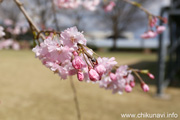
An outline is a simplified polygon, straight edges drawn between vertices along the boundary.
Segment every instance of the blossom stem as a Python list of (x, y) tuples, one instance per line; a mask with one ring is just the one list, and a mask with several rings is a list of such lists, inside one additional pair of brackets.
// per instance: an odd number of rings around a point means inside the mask
[(141, 78), (139, 74), (135, 71), (132, 72), (137, 76), (141, 83), (144, 83), (143, 79)]
[(149, 16), (155, 16), (148, 11), (148, 10), (143, 7), (142, 6), (141, 4), (133, 1), (127, 0), (123, 0), (126, 2), (135, 6), (139, 8), (143, 11)]
[(71, 86), (74, 96), (74, 100), (76, 107), (77, 114), (78, 120), (81, 120), (81, 115), (80, 110), (79, 103), (76, 90), (73, 80), (72, 76), (70, 76), (70, 82)]

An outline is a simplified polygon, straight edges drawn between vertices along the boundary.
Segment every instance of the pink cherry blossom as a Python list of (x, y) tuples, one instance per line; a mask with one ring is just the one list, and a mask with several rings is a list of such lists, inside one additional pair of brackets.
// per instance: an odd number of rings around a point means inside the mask
[(112, 11), (115, 6), (115, 2), (114, 1), (110, 1), (109, 4), (107, 4), (104, 8), (105, 11), (107, 12)]
[(101, 64), (99, 66), (98, 64), (95, 68), (96, 72), (101, 76), (106, 72), (106, 68)]
[(85, 8), (91, 11), (95, 11), (97, 6), (100, 2), (100, 0), (90, 0), (92, 1), (88, 0), (84, 0), (83, 4), (84, 8)]
[(157, 36), (157, 33), (152, 31), (149, 31), (141, 35), (142, 36), (140, 37), (144, 39), (153, 38)]
[(114, 57), (110, 58), (110, 59), (105, 57), (101, 58), (100, 57), (96, 60), (98, 61), (98, 65), (102, 65), (101, 64), (105, 67), (106, 71), (106, 73), (111, 72), (109, 71), (113, 69), (112, 68), (118, 63), (116, 62)]
[(80, 0), (57, 0), (57, 5), (61, 8), (76, 8), (80, 5), (82, 1)]
[(77, 45), (78, 43), (84, 45), (86, 45), (86, 40), (84, 36), (80, 31), (79, 33), (76, 27), (72, 27), (67, 29), (61, 33), (61, 39), (63, 42), (63, 44), (71, 48), (71, 47), (75, 50), (77, 50)]
[(117, 78), (116, 74), (112, 73), (110, 73), (110, 78), (112, 81), (116, 81), (117, 79)]
[[(103, 58), (100, 57), (96, 58), (93, 51), (87, 47), (85, 47), (86, 43), (86, 39), (84, 37), (82, 33), (78, 32), (76, 27), (72, 27), (67, 29), (61, 33), (60, 37), (56, 39), (53, 37), (54, 35), (49, 36), (42, 42), (34, 48), (33, 47), (33, 52), (35, 52), (37, 58), (39, 58), (45, 66), (55, 73), (60, 74), (58, 75), (63, 79), (67, 79), (68, 76), (71, 76), (76, 74), (79, 81), (93, 82), (99, 84), (100, 87), (105, 89), (112, 90), (112, 93), (117, 93), (122, 94), (123, 91), (130, 92), (131, 92), (133, 87), (135, 86), (133, 74), (132, 76), (132, 70), (126, 65), (122, 65), (118, 67), (114, 57), (110, 58), (103, 57)], [(147, 92), (147, 86), (142, 86), (145, 92), (146, 90)]]
[(89, 77), (91, 81), (96, 81), (100, 79), (100, 77), (98, 73), (93, 69), (90, 69), (89, 72)]
[(76, 69), (81, 69), (85, 66), (85, 62), (83, 60), (81, 56), (75, 56), (74, 60), (72, 62), (73, 67)]
[(157, 26), (157, 33), (159, 34), (165, 31), (166, 29), (166, 27), (164, 26)]

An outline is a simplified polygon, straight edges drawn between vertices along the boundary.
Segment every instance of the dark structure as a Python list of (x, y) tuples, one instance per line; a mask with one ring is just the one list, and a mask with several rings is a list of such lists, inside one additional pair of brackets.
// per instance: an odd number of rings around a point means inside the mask
[[(169, 33), (170, 45), (168, 46), (166, 46), (163, 36), (165, 35), (161, 34), (159, 37), (159, 47), (158, 66), (158, 73), (157, 90), (157, 95), (159, 96), (163, 95), (163, 88), (168, 86), (169, 84), (169, 83), (173, 82), (173, 79), (175, 75), (180, 68), (180, 0), (172, 0), (170, 7), (166, 7), (162, 8), (161, 12), (161, 16), (165, 16), (164, 15), (168, 16), (169, 26)], [(160, 24), (162, 24), (161, 22)]]

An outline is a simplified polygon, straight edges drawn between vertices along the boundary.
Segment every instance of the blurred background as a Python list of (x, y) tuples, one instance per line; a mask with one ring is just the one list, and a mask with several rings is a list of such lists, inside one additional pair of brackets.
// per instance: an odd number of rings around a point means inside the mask
[[(156, 79), (152, 80), (146, 76), (142, 76), (145, 81), (150, 85), (150, 91), (144, 94), (138, 83), (131, 94), (124, 93), (123, 95), (113, 94), (109, 91), (99, 88), (97, 84), (79, 82), (76, 77), (73, 78), (77, 91), (82, 119), (87, 120), (121, 120), (121, 113), (165, 113), (176, 113), (180, 116), (180, 105), (179, 101), (180, 97), (180, 73), (179, 69), (180, 63), (180, 27), (179, 23), (180, 9), (180, 4), (179, 0), (135, 0), (142, 4), (147, 9), (156, 15), (161, 15), (169, 19), (168, 25), (166, 25), (167, 29), (163, 34), (153, 39), (143, 40), (139, 36), (146, 31), (148, 22), (147, 16), (139, 9), (120, 0), (114, 10), (107, 13), (100, 6), (96, 11), (92, 12), (80, 7), (76, 9), (61, 9), (54, 5), (52, 1), (46, 0), (21, 0), (26, 9), (31, 17), (39, 27), (41, 29), (53, 29), (61, 31), (69, 27), (76, 26), (81, 31), (83, 31), (88, 41), (88, 46), (102, 56), (111, 57), (115, 57), (119, 64), (127, 64), (134, 68), (144, 69), (148, 69), (155, 75)], [(77, 119), (75, 105), (73, 99), (73, 95), (69, 80), (60, 80), (59, 75), (54, 75), (51, 71), (44, 67), (31, 51), (33, 47), (33, 36), (24, 17), (12, 0), (4, 0), (0, 5), (0, 26), (5, 27), (6, 36), (0, 39), (0, 120), (73, 120)], [(175, 118), (166, 118), (170, 120)], [(133, 119), (131, 118), (122, 118), (125, 119)]]

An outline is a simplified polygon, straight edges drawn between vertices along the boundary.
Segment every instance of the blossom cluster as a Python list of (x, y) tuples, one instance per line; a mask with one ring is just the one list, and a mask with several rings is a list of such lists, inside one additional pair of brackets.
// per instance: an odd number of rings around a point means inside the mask
[(11, 39), (8, 39), (0, 41), (0, 50), (5, 49), (13, 48), (11, 49), (15, 50), (19, 50), (20, 48), (20, 47), (19, 43)]
[(27, 23), (23, 21), (19, 21), (15, 23), (10, 19), (6, 19), (4, 20), (4, 24), (6, 27), (6, 31), (12, 34), (13, 35), (25, 34), (28, 30), (28, 24)]
[[(62, 80), (63, 79), (67, 79), (68, 76), (77, 75), (77, 77), (79, 81), (83, 81), (97, 83), (103, 88), (112, 90), (113, 93), (121, 93), (125, 90), (127, 92), (131, 92), (133, 87), (135, 86), (135, 83), (134, 78), (132, 74), (132, 70), (126, 65), (121, 66), (117, 66), (117, 62), (116, 62), (114, 57), (110, 58), (103, 57), (100, 57), (90, 49), (86, 46), (86, 40), (82, 32), (79, 32), (76, 27), (71, 27), (61, 32), (61, 34), (51, 34), (42, 42), (34, 48), (33, 47), (33, 52), (35, 52), (37, 58), (41, 60), (43, 64), (55, 73), (59, 74)], [(142, 86), (143, 90), (147, 92), (149, 89), (147, 85), (146, 84), (142, 84)]]
[(165, 23), (167, 23), (167, 19), (165, 18), (161, 18), (159, 15), (158, 17), (152, 16), (149, 16), (149, 18), (148, 31), (141, 35), (141, 38), (146, 39), (150, 38), (154, 38), (159, 34), (160, 34), (167, 29), (166, 28), (165, 26), (161, 26), (157, 25), (158, 23), (158, 18), (159, 17), (159, 19), (163, 21), (163, 23), (167, 24)]

